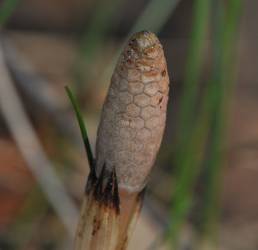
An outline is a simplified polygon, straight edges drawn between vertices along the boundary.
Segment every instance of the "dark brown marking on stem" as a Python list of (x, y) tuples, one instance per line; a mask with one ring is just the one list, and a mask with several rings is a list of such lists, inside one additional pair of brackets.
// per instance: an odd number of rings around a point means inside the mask
[(93, 221), (93, 225), (92, 236), (93, 236), (97, 233), (101, 226), (101, 220), (95, 216)]
[(98, 179), (95, 172), (95, 165), (94, 167), (94, 171), (91, 171), (91, 169), (86, 183), (85, 190), (85, 194), (89, 195), (94, 186), (96, 186), (96, 184), (98, 180)]
[(102, 170), (99, 176), (100, 177), (97, 177), (93, 174), (90, 173), (87, 181), (86, 190), (86, 195), (92, 195), (93, 199), (94, 199), (101, 205), (99, 206), (104, 206), (115, 210), (116, 214), (120, 214), (120, 201), (118, 189), (118, 184), (116, 172), (115, 167), (114, 167), (112, 171), (111, 171), (106, 168), (106, 164), (104, 163)]

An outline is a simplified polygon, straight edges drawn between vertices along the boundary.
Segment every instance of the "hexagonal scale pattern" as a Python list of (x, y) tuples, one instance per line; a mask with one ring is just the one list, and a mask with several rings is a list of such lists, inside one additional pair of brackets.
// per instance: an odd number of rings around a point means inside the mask
[(134, 98), (134, 102), (137, 106), (142, 107), (148, 106), (150, 103), (150, 97), (148, 95), (144, 94), (138, 94), (140, 95), (136, 95)]
[(143, 83), (139, 82), (129, 82), (128, 84), (129, 92), (134, 95), (137, 94), (139, 94), (143, 92), (144, 87)]
[(141, 32), (135, 34), (129, 41), (119, 59), (115, 70), (111, 80), (111, 85), (104, 104), (98, 129), (96, 148), (96, 167), (97, 175), (99, 175), (105, 161), (107, 169), (116, 168), (119, 187), (125, 188), (129, 191), (140, 191), (144, 186), (147, 178), (155, 160), (161, 141), (165, 125), (166, 110), (168, 97), (168, 88), (169, 81), (167, 71), (166, 62), (162, 47), (156, 36), (149, 32)]
[(159, 87), (157, 82), (152, 82), (148, 84), (147, 83), (144, 89), (144, 93), (145, 93), (150, 96), (152, 96), (156, 94), (159, 90)]

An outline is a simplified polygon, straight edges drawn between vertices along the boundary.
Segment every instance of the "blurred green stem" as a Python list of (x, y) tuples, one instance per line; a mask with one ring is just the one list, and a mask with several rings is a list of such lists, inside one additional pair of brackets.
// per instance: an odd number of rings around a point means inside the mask
[(194, 6), (194, 10), (193, 25), (190, 46), (187, 61), (183, 89), (183, 93), (180, 102), (180, 106), (179, 129), (181, 133), (178, 134), (182, 139), (182, 143), (186, 142), (188, 136), (187, 132), (184, 136), (184, 133), (188, 131), (191, 133), (192, 122), (196, 115), (195, 109), (201, 72), (203, 61), (204, 49), (206, 45), (207, 37), (207, 32), (209, 21), (210, 10), (211, 0), (196, 0)]
[(212, 235), (218, 221), (219, 209), (219, 199), (221, 178), (221, 168), (223, 164), (223, 147), (224, 143), (223, 138), (226, 119), (225, 115), (227, 108), (233, 82), (236, 50), (236, 42), (237, 30), (241, 13), (241, 0), (230, 0), (228, 4), (227, 9), (223, 9), (223, 4), (221, 1), (213, 0), (215, 16), (215, 21), (214, 32), (215, 36), (213, 44), (213, 53), (214, 63), (212, 80), (211, 80), (209, 93), (206, 95), (213, 99), (213, 115), (211, 123), (210, 154), (205, 166), (206, 170), (205, 177), (205, 191), (202, 212), (202, 230), (207, 236)]
[(176, 176), (178, 184), (174, 194), (171, 212), (172, 221), (170, 229), (170, 235), (176, 247), (176, 245), (180, 231), (180, 227), (187, 219), (188, 213), (193, 203), (193, 190), (201, 170), (203, 162), (208, 136), (210, 134), (209, 160), (206, 162), (205, 191), (204, 205), (202, 209), (202, 215), (203, 229), (210, 232), (211, 225), (216, 221), (218, 210), (219, 184), (222, 160), (223, 132), (225, 117), (225, 103), (228, 96), (230, 87), (232, 84), (234, 53), (234, 45), (240, 12), (241, 1), (230, 0), (227, 6), (227, 12), (223, 12), (222, 6), (222, 2), (214, 0), (212, 10), (215, 10), (215, 38), (213, 41), (213, 69), (212, 78), (208, 85), (201, 103), (201, 109), (196, 116), (196, 107), (198, 95), (198, 90), (203, 56), (202, 54), (205, 43), (205, 38), (211, 2), (198, 0), (195, 2), (193, 31), (188, 61), (186, 68), (186, 76), (181, 104), (179, 126), (179, 143), (176, 158), (177, 171)]
[(193, 188), (194, 182), (198, 175), (200, 170), (200, 164), (207, 134), (207, 117), (208, 113), (205, 106), (203, 112), (197, 116), (196, 115), (195, 109), (198, 91), (198, 82), (200, 79), (201, 69), (203, 61), (203, 51), (205, 46), (210, 10), (210, 0), (197, 0), (194, 5), (193, 28), (187, 63), (186, 68), (185, 79), (183, 88), (184, 92), (181, 98), (181, 104), (178, 133), (178, 148), (176, 158), (176, 163), (177, 171), (176, 175), (177, 183), (177, 187), (174, 193), (173, 202), (171, 209), (171, 223), (169, 231), (170, 237), (175, 245), (176, 246), (180, 229), (180, 227), (186, 219), (192, 203), (192, 197), (191, 193)]

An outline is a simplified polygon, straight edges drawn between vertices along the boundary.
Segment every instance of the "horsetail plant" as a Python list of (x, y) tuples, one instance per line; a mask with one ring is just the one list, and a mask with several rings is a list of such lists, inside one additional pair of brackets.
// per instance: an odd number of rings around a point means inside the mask
[(75, 99), (68, 88), (66, 89), (74, 107), (79, 123), (88, 156), (90, 167), (90, 172), (86, 186), (78, 227), (75, 239), (75, 250), (84, 250), (88, 249), (95, 250), (116, 250), (125, 249), (140, 210), (146, 184), (160, 146), (165, 126), (169, 86), (169, 81), (163, 49), (157, 37), (151, 32), (143, 31), (135, 34), (130, 38), (119, 59), (113, 74), (107, 96), (103, 106), (100, 123), (98, 127), (96, 149), (96, 158), (94, 159), (91, 152), (86, 130)]

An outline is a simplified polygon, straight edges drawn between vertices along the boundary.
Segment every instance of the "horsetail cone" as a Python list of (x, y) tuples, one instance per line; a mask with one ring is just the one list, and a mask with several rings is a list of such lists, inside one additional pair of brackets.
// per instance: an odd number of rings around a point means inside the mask
[(96, 172), (98, 177), (101, 173), (103, 166), (110, 172), (115, 170), (119, 189), (124, 189), (129, 192), (140, 192), (144, 187), (160, 146), (165, 126), (169, 86), (169, 79), (167, 71), (167, 65), (162, 46), (154, 33), (144, 31), (135, 34), (132, 36), (121, 54), (113, 74), (107, 96), (104, 103), (97, 135), (96, 152)]
[(97, 135), (96, 152), (96, 159), (93, 159), (87, 138), (83, 132), (87, 152), (91, 169), (88, 179), (75, 240), (75, 250), (120, 250), (125, 249), (132, 233), (140, 210), (144, 193), (143, 190), (160, 146), (165, 126), (169, 86), (166, 61), (162, 47), (157, 37), (152, 33), (144, 31), (132, 36), (122, 52), (112, 76), (111, 82), (106, 99), (104, 103)]

